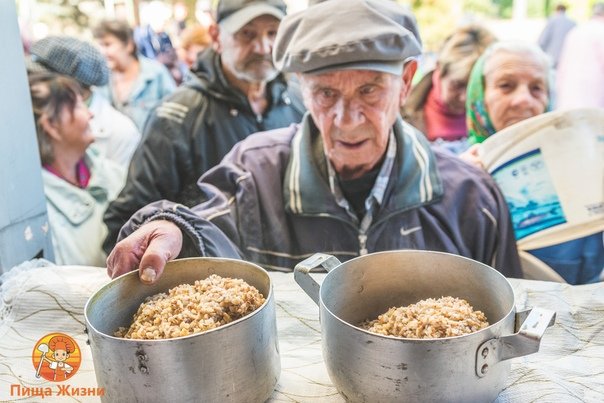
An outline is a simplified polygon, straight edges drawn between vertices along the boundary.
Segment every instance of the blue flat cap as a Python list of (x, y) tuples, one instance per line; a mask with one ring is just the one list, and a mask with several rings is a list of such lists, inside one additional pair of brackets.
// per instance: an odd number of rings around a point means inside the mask
[(49, 36), (38, 41), (33, 44), (30, 51), (31, 55), (27, 62), (27, 68), (30, 73), (44, 71), (48, 71), (64, 75), (69, 76), (85, 86), (100, 86), (104, 85), (108, 82), (109, 72), (105, 59), (98, 49), (89, 43), (72, 37), (64, 36)]
[(372, 70), (401, 75), (404, 62), (421, 54), (421, 41), (416, 21), (411, 13), (391, 0), (327, 0), (311, 6), (305, 10), (285, 17), (281, 22), (273, 50), (274, 65), (284, 72), (293, 72), (313, 74), (336, 70), (349, 69)]

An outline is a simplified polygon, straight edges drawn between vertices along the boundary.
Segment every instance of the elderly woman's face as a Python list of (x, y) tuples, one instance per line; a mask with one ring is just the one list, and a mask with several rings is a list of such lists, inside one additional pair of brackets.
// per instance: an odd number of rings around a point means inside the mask
[(548, 101), (547, 74), (546, 68), (542, 62), (532, 55), (512, 53), (504, 51), (500, 51), (492, 56), (486, 63), (484, 68), (485, 84), (485, 105), (494, 128), (498, 131), (518, 122), (535, 116), (545, 112)]
[(406, 68), (402, 77), (374, 71), (358, 70), (346, 70), (314, 75), (304, 74), (300, 76), (302, 85), (304, 102), (322, 135), (325, 151), (334, 168), (343, 179), (352, 179), (360, 177), (374, 168), (381, 160), (386, 150), (390, 131), (399, 113), (401, 102), (407, 93), (416, 66), (413, 62), (412, 68)]

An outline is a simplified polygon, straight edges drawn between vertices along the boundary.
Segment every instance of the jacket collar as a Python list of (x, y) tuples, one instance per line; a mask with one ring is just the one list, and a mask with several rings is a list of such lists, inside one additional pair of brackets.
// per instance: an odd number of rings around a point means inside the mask
[(140, 72), (133, 85), (129, 99), (134, 99), (144, 92), (147, 87), (155, 80), (156, 80), (158, 68), (159, 66), (153, 64), (157, 62), (151, 60), (146, 57), (141, 55), (138, 59), (140, 68)]
[(79, 188), (58, 177), (44, 169), (42, 171), (45, 195), (49, 203), (55, 206), (56, 209), (64, 214), (67, 219), (74, 225), (80, 224), (93, 214), (97, 204), (101, 204), (107, 201), (108, 197), (108, 193), (103, 183), (100, 182), (99, 174), (96, 171), (98, 168), (95, 162), (96, 156), (91, 148), (89, 148), (84, 158), (91, 172), (91, 176), (88, 186), (84, 189)]
[[(397, 141), (396, 159), (386, 192), (386, 205), (382, 207), (401, 211), (423, 206), (439, 200), (443, 193), (442, 181), (436, 166), (435, 157), (425, 137), (398, 117), (392, 129)], [(292, 149), (284, 181), (284, 200), (286, 210), (294, 214), (328, 215), (341, 214), (341, 209), (335, 202), (327, 180), (319, 167), (324, 164), (315, 162), (313, 156), (313, 139), (319, 134), (308, 112), (304, 117), (298, 131), (292, 139)]]

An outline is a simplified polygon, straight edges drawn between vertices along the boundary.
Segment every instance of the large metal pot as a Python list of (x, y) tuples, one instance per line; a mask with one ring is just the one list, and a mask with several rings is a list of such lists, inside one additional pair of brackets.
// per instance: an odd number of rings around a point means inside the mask
[[(510, 368), (509, 358), (525, 355), (538, 351), (540, 340), (545, 330), (555, 319), (555, 312), (535, 308), (530, 311), (516, 313), (513, 290), (504, 276), (486, 265), (466, 258), (446, 253), (408, 250), (370, 254), (341, 263), (332, 255), (316, 254), (297, 265), (295, 269), (295, 280), (320, 307), (323, 357), (331, 379), (338, 390), (347, 400), (357, 402), (428, 402), (432, 401), (487, 402), (493, 401), (504, 387)], [(466, 299), (474, 308), (484, 312), (491, 325), (473, 334), (439, 339), (405, 339), (374, 334), (355, 326), (364, 320), (374, 318), (394, 306), (408, 305), (426, 298), (436, 298), (450, 296)], [(323, 266), (328, 272), (320, 286), (310, 275), (310, 270)]]
[[(152, 286), (142, 285), (136, 272), (126, 274), (115, 279), (96, 292), (88, 301), (85, 308), (86, 325), (98, 384), (105, 389), (104, 401), (117, 402), (264, 402), (272, 393), (280, 373), (280, 364), (277, 335), (274, 297), (270, 278), (265, 270), (256, 265), (237, 260), (214, 258), (178, 259), (168, 263), (162, 277)], [(133, 340), (114, 337), (113, 333), (119, 326), (129, 326), (138, 307), (145, 297), (166, 291), (171, 287), (205, 278), (212, 274), (242, 279), (257, 288), (266, 299), (265, 303), (253, 313), (222, 327), (202, 333), (167, 340)]]

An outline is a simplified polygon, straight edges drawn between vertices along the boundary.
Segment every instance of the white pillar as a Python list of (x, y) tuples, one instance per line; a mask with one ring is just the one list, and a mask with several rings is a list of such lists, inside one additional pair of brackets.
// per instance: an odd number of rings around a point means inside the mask
[(527, 9), (528, 5), (527, 0), (514, 0), (513, 3), (513, 20), (525, 20), (527, 17)]
[(31, 102), (26, 73), (25, 63), (14, 1), (0, 0), (0, 37), (2, 41), (3, 58), (0, 68), (0, 130), (0, 274), (13, 266), (37, 256), (53, 259), (41, 171), (41, 166), (37, 143)]

